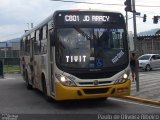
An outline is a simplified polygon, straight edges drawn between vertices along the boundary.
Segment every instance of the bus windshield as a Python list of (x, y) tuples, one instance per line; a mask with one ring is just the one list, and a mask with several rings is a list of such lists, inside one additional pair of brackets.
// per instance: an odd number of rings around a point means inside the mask
[(128, 61), (127, 54), (126, 50), (128, 49), (125, 47), (126, 42), (123, 42), (126, 40), (124, 32), (124, 29), (120, 27), (101, 28), (95, 27), (97, 28), (81, 28), (74, 26), (76, 27), (70, 28), (58, 28), (57, 31), (56, 55), (56, 61), (61, 67), (74, 68), (79, 68), (92, 69), (96, 68), (101, 69), (105, 68), (118, 66), (124, 64)]

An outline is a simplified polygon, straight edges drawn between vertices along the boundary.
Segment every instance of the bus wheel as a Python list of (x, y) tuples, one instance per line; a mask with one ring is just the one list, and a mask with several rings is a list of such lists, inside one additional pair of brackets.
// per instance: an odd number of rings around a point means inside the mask
[(29, 84), (29, 81), (28, 76), (26, 71), (25, 77), (27, 89), (30, 90), (32, 89), (32, 85)]
[(24, 79), (25, 79), (25, 71), (24, 69), (22, 74)]
[(42, 87), (44, 96), (47, 102), (51, 102), (52, 101), (51, 96), (50, 98), (47, 94), (47, 88), (45, 78), (46, 77), (42, 76)]

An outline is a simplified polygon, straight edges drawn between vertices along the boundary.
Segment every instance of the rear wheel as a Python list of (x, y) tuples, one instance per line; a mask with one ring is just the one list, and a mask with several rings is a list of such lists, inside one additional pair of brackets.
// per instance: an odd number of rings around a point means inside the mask
[(32, 89), (32, 85), (29, 84), (29, 81), (27, 72), (26, 71), (25, 76), (26, 86), (28, 90), (31, 90)]
[(151, 69), (150, 65), (148, 63), (145, 68), (145, 71), (150, 71)]

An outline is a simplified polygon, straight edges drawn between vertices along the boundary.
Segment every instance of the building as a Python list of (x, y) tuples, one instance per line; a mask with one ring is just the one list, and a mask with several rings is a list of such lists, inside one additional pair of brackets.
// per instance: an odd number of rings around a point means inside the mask
[(0, 42), (0, 60), (3, 61), (4, 64), (7, 65), (18, 65), (19, 63), (20, 48), (20, 42)]
[(145, 32), (138, 34), (137, 40), (137, 44), (136, 47), (137, 45), (137, 50), (139, 54), (140, 55), (150, 53), (155, 53), (160, 54), (160, 29), (155, 29), (153, 30), (151, 31), (153, 32), (148, 32), (148, 30), (145, 34)]

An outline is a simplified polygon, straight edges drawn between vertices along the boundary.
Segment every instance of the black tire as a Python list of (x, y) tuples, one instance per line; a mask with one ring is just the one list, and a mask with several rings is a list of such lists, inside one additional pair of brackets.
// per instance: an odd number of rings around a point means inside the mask
[(150, 71), (151, 69), (150, 65), (148, 63), (145, 68), (145, 71)]
[(25, 80), (25, 71), (24, 69), (22, 75)]
[(47, 94), (47, 90), (45, 78), (46, 77), (42, 76), (42, 83), (43, 93), (45, 98), (47, 102), (52, 102), (51, 96), (50, 98)]
[(25, 76), (26, 86), (28, 90), (31, 90), (32, 89), (32, 85), (29, 84), (29, 82), (27, 73), (26, 71)]
[(107, 99), (107, 97), (102, 97), (104, 98), (97, 98), (92, 100), (94, 100), (100, 102), (105, 102)]

